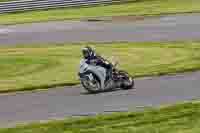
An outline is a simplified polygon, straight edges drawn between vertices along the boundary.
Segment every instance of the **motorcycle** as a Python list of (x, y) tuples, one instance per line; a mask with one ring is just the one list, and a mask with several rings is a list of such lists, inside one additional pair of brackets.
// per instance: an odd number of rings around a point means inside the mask
[(78, 74), (82, 85), (89, 93), (96, 93), (106, 91), (110, 91), (114, 89), (120, 88), (125, 90), (130, 89), (132, 89), (134, 86), (134, 79), (131, 75), (124, 71), (120, 70), (119, 71), (116, 67), (118, 63), (114, 63), (116, 64), (109, 62), (113, 65), (112, 70), (112, 72), (108, 78), (108, 80), (106, 76), (107, 76), (106, 69), (103, 67), (94, 65), (90, 65), (85, 62), (85, 60), (81, 60), (80, 65), (80, 69)]

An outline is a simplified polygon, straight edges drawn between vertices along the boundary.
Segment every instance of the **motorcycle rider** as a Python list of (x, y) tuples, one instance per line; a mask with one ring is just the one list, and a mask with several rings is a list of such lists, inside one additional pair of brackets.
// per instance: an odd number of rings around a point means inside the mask
[(106, 82), (112, 75), (112, 67), (113, 67), (111, 63), (110, 63), (100, 56), (96, 54), (96, 53), (91, 47), (87, 46), (83, 48), (82, 49), (82, 54), (84, 58), (85, 59), (87, 64), (99, 66), (104, 67), (106, 70)]

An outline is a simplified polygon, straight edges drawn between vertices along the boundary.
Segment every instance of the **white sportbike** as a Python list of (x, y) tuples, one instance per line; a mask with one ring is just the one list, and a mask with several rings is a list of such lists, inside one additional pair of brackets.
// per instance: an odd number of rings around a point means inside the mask
[(95, 93), (99, 92), (108, 91), (118, 88), (125, 89), (132, 89), (134, 86), (134, 81), (133, 77), (126, 72), (124, 71), (118, 70), (116, 69), (117, 63), (113, 64), (112, 62), (113, 67), (112, 69), (112, 73), (108, 79), (106, 79), (107, 74), (105, 68), (100, 66), (92, 65), (87, 64), (83, 58), (80, 63), (79, 77), (82, 85), (89, 93)]

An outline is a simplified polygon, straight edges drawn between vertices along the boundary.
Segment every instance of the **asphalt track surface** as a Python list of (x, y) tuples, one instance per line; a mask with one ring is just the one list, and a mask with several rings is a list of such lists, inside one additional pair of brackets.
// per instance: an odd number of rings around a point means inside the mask
[(135, 89), (129, 90), (119, 90), (110, 92), (95, 94), (87, 94), (85, 90), (81, 86), (67, 87), (63, 87), (55, 89), (51, 89), (47, 91), (41, 91), (24, 93), (14, 94), (6, 94), (0, 95), (0, 126), (3, 127), (12, 126), (17, 123), (25, 122), (29, 122), (42, 120), (59, 119), (63, 118), (67, 116), (76, 116), (93, 115), (103, 113), (129, 111), (140, 109), (143, 107), (153, 107), (157, 106), (161, 104), (168, 104), (181, 102), (194, 99), (200, 98), (200, 72), (196, 72), (194, 73), (189, 73), (172, 76), (155, 77), (151, 78), (145, 78), (137, 79)]
[(200, 14), (196, 14), (171, 15), (167, 16), (155, 17), (145, 19), (141, 21), (132, 21), (128, 20), (122, 21), (101, 21), (97, 22), (79, 21), (70, 21), (54, 22), (42, 23), (26, 24), (10, 26), (0, 26), (0, 45), (7, 44), (19, 44), (42, 43), (48, 43), (79, 42), (100, 42), (123, 41), (132, 41), (136, 42), (151, 41), (157, 41), (192, 40), (199, 40), (200, 34)]
[[(54, 88), (47, 91), (41, 91), (21, 93), (3, 94), (0, 95), (0, 127), (14, 126), (17, 123), (44, 120), (57, 119), (61, 119), (67, 116), (73, 116), (94, 115), (100, 113), (120, 112), (123, 111), (142, 109), (144, 107), (152, 106), (154, 107), (163, 104), (168, 104), (181, 102), (200, 98), (200, 72), (195, 72), (193, 73), (188, 73), (169, 76), (136, 79), (136, 85), (135, 89), (129, 90), (120, 90), (92, 95), (87, 94), (85, 90), (80, 86), (66, 87)], [(94, 36), (99, 35), (103, 35), (99, 38), (93, 38), (93, 41), (109, 41), (113, 40), (117, 41), (121, 40), (132, 41), (147, 41), (151, 40), (155, 41), (179, 39), (183, 40), (186, 39), (198, 39), (200, 35), (200, 17), (196, 14), (193, 15), (180, 16), (170, 16), (142, 21), (138, 21), (133, 23), (127, 22), (121, 22), (112, 24), (99, 22), (92, 23), (84, 22), (54, 22), (56, 23), (50, 22), (45, 25), (44, 23), (9, 26), (1, 26), (0, 44), (8, 44), (25, 43), (30, 41), (35, 42), (48, 42), (61, 40), (62, 41), (72, 41), (76, 39), (79, 41), (90, 39)], [(48, 35), (52, 35), (46, 41)], [(89, 28), (86, 31), (85, 26)], [(62, 34), (71, 34), (68, 36)], [(27, 37), (32, 35), (32, 38)]]

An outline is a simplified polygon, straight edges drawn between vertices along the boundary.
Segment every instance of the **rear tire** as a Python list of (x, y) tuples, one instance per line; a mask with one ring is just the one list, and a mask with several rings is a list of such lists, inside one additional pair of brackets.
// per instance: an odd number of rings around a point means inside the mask
[(126, 72), (124, 71), (119, 71), (119, 74), (123, 76), (123, 82), (120, 87), (120, 88), (124, 90), (133, 89), (135, 85), (134, 79), (133, 76), (132, 76)]

